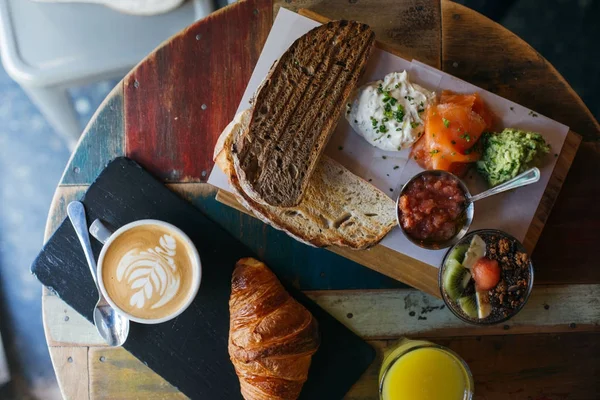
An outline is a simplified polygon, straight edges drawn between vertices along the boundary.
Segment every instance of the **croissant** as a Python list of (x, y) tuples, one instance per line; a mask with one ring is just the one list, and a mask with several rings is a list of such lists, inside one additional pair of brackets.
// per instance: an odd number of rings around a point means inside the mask
[(308, 374), (312, 356), (317, 350), (320, 342), (317, 322), (310, 312), (289, 295), (277, 278), (264, 263), (252, 258), (244, 258), (237, 261), (232, 280), (232, 289), (229, 305), (230, 310), (229, 355), (240, 381), (241, 393), (245, 400), (292, 400), (297, 399)]

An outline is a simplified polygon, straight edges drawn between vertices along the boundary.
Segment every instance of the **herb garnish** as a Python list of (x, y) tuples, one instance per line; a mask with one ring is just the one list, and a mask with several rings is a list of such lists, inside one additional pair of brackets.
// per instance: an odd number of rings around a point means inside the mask
[(394, 112), (394, 118), (395, 118), (397, 122), (402, 122), (404, 118), (405, 114), (405, 111), (403, 106), (399, 104), (396, 112)]
[(450, 124), (450, 121), (444, 118), (442, 118), (442, 121), (445, 127), (448, 128), (449, 128)]
[(435, 150), (430, 151), (430, 155), (434, 155), (440, 152), (439, 151), (438, 149), (437, 149), (433, 149)]

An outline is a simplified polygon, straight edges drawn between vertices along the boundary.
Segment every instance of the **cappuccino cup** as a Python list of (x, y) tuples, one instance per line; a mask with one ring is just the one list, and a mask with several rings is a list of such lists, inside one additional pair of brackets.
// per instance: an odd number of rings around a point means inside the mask
[(112, 232), (97, 219), (90, 227), (90, 234), (104, 244), (97, 265), (98, 286), (109, 304), (118, 312), (132, 321), (147, 324), (155, 324), (165, 322), (178, 316), (189, 306), (197, 294), (201, 280), (201, 264), (198, 252), (190, 238), (182, 231), (173, 225), (159, 220), (147, 219), (129, 223)]

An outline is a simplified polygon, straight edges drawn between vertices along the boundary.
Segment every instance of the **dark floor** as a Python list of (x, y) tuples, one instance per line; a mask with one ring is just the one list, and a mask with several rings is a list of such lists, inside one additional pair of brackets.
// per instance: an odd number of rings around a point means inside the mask
[[(19, 87), (0, 68), (0, 218), (0, 328), (14, 379), (10, 386), (0, 389), (0, 399), (53, 399), (59, 397), (42, 327), (40, 298), (41, 287), (29, 272), (29, 266), (41, 246), (47, 213), (55, 187), (68, 160), (69, 152)], [(462, 0), (458, 2), (480, 11), (498, 21), (528, 42), (550, 61), (565, 77), (582, 97), (596, 118), (600, 118), (600, 56), (597, 40), (600, 35), (600, 0)], [(76, 107), (80, 115), (83, 127), (114, 83), (105, 82), (73, 91)]]

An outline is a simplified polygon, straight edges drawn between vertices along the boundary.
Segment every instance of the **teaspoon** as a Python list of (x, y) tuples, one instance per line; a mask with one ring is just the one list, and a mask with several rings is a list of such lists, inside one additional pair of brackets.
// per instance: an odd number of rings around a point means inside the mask
[(97, 268), (95, 259), (92, 251), (88, 233), (85, 210), (83, 204), (78, 201), (72, 201), (67, 208), (67, 213), (81, 244), (99, 295), (99, 299), (94, 309), (93, 318), (97, 330), (109, 346), (120, 346), (126, 341), (129, 331), (130, 321), (116, 312), (107, 302), (99, 289), (97, 281)]

